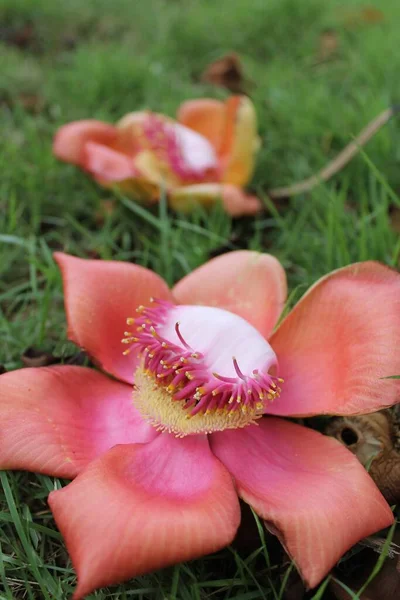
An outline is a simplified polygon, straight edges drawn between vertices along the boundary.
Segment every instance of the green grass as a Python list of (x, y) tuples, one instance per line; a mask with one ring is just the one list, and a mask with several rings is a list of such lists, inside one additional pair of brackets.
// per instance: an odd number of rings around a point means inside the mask
[[(51, 254), (58, 249), (83, 257), (94, 256), (139, 262), (159, 272), (171, 284), (221, 250), (244, 248), (258, 249), (274, 253), (287, 269), (293, 303), (320, 275), (356, 260), (377, 259), (395, 267), (399, 265), (400, 238), (392, 228), (390, 210), (400, 203), (400, 127), (394, 118), (344, 170), (330, 182), (277, 207), (264, 195), (266, 189), (296, 182), (316, 172), (354, 137), (377, 113), (400, 100), (400, 56), (398, 51), (399, 0), (380, 0), (383, 21), (376, 23), (356, 22), (349, 26), (348, 12), (364, 5), (363, 1), (319, 0), (218, 0), (115, 0), (111, 3), (106, 0), (3, 0), (0, 6), (0, 52), (3, 60), (0, 76), (1, 161), (0, 196), (0, 362), (7, 370), (21, 367), (21, 353), (30, 345), (51, 349), (62, 358), (72, 351), (66, 336), (61, 282)], [(265, 198), (266, 212), (256, 218), (233, 221), (217, 207), (209, 216), (199, 211), (188, 218), (168, 212), (164, 204), (150, 212), (127, 199), (119, 199), (114, 213), (99, 220), (100, 203), (113, 195), (99, 188), (74, 167), (58, 163), (51, 155), (51, 137), (58, 126), (68, 121), (88, 117), (114, 121), (127, 112), (145, 107), (173, 115), (182, 100), (201, 96), (226, 97), (224, 91), (199, 83), (199, 75), (208, 62), (233, 49), (241, 55), (249, 78), (256, 84), (251, 95), (256, 105), (263, 144), (251, 188)], [(0, 598), (67, 598), (74, 585), (74, 574), (46, 503), (48, 492), (62, 484), (47, 477), (14, 472), (0, 475), (4, 493), (0, 510)], [(250, 557), (229, 550), (216, 556), (143, 577), (130, 584), (94, 594), (93, 599), (164, 598), (180, 600), (281, 598), (280, 582), (263, 558), (267, 556), (261, 543)], [(337, 54), (328, 61), (318, 62), (319, 35), (327, 28), (335, 30), (339, 44)], [(9, 43), (28, 21), (35, 32), (24, 49)], [(31, 95), (38, 107), (26, 107), (26, 95)], [(325, 597), (323, 588), (314, 597)]]

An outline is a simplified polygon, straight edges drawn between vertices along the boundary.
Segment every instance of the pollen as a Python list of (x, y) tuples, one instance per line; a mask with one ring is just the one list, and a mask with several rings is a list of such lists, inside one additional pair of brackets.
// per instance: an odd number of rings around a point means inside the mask
[[(129, 345), (127, 352), (134, 351), (140, 360), (134, 376), (135, 384), (133, 394), (134, 405), (145, 419), (160, 431), (167, 431), (181, 437), (192, 434), (205, 434), (228, 429), (241, 428), (254, 423), (265, 413), (268, 403), (279, 397), (281, 379), (269, 373), (270, 361), (260, 368), (258, 359), (257, 368), (250, 370), (244, 352), (240, 356), (245, 368), (241, 368), (238, 358), (231, 355), (226, 357), (226, 363), (221, 363), (221, 356), (215, 349), (215, 338), (219, 340), (224, 351), (232, 340), (227, 339), (225, 344), (218, 331), (219, 323), (215, 311), (220, 319), (231, 319), (240, 328), (254, 329), (241, 318), (220, 309), (202, 307), (214, 320), (213, 341), (210, 352), (204, 349), (204, 342), (199, 349), (191, 346), (179, 320), (171, 321), (177, 312), (197, 307), (176, 307), (168, 302), (154, 300), (150, 307), (140, 307), (134, 320), (138, 332), (134, 337), (128, 331), (122, 342)], [(192, 325), (194, 331), (204, 333), (201, 324), (186, 320), (185, 326), (189, 334), (188, 322)], [(254, 340), (249, 339), (249, 349), (254, 345)], [(230, 367), (221, 369), (222, 364), (226, 364)], [(126, 323), (132, 324), (133, 319), (129, 318)], [(240, 335), (241, 344), (245, 336)], [(219, 373), (215, 366), (224, 372)]]

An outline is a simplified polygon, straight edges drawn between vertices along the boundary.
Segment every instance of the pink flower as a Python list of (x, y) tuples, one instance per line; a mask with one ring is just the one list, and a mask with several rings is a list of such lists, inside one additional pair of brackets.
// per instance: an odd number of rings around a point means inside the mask
[(134, 112), (125, 116), (115, 126), (94, 120), (86, 120), (73, 122), (60, 128), (55, 137), (53, 151), (58, 159), (78, 165), (92, 175), (98, 183), (106, 187), (117, 186), (121, 191), (147, 203), (157, 201), (163, 189), (167, 190), (170, 204), (174, 208), (189, 213), (197, 203), (207, 207), (222, 199), (224, 207), (232, 216), (254, 214), (261, 209), (261, 203), (256, 197), (245, 194), (242, 189), (249, 181), (253, 172), (255, 154), (259, 146), (255, 110), (251, 100), (244, 96), (232, 96), (225, 102), (208, 99), (187, 101), (179, 108), (177, 122), (163, 115), (147, 111)]
[[(24, 469), (75, 480), (64, 489), (50, 493), (49, 502), (79, 577), (74, 599), (79, 600), (96, 588), (218, 550), (233, 541), (240, 519), (238, 496), (251, 505), (270, 528), (277, 533), (309, 586), (314, 587), (348, 548), (362, 538), (393, 522), (390, 508), (363, 467), (346, 448), (333, 439), (278, 417), (323, 414), (353, 415), (374, 411), (398, 402), (400, 381), (386, 377), (400, 373), (400, 275), (377, 262), (360, 263), (335, 271), (315, 284), (272, 334), (286, 298), (285, 272), (273, 256), (240, 250), (216, 258), (184, 278), (171, 290), (155, 273), (133, 264), (78, 259), (64, 254), (55, 255), (64, 279), (69, 338), (85, 349), (111, 377), (86, 367), (64, 366), (18, 370), (0, 376), (0, 464), (3, 469)], [(121, 335), (125, 332), (125, 356), (121, 351)]]

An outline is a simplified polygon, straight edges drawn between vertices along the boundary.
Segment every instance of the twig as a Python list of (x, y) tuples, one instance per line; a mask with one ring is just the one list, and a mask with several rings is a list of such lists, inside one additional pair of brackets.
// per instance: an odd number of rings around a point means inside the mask
[(321, 170), (316, 174), (298, 183), (285, 187), (275, 188), (267, 191), (268, 196), (273, 199), (284, 198), (291, 197), (304, 192), (308, 192), (321, 183), (329, 179), (347, 165), (350, 161), (359, 151), (396, 113), (400, 112), (400, 105), (395, 105), (385, 110), (367, 125), (354, 140), (350, 143), (330, 162)]

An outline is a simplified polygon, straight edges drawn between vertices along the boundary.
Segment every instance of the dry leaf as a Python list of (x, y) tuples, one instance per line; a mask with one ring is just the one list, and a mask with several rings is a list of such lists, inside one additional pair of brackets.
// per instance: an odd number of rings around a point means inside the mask
[(372, 5), (366, 5), (368, 6), (361, 7), (355, 10), (345, 12), (343, 20), (345, 25), (349, 28), (355, 28), (359, 26), (373, 24), (377, 24), (382, 22), (385, 20), (385, 16), (383, 12), (379, 9)]
[(232, 92), (241, 94), (244, 93), (248, 82), (245, 81), (242, 64), (238, 55), (232, 52), (209, 64), (203, 72), (201, 76), (201, 81), (225, 88)]

